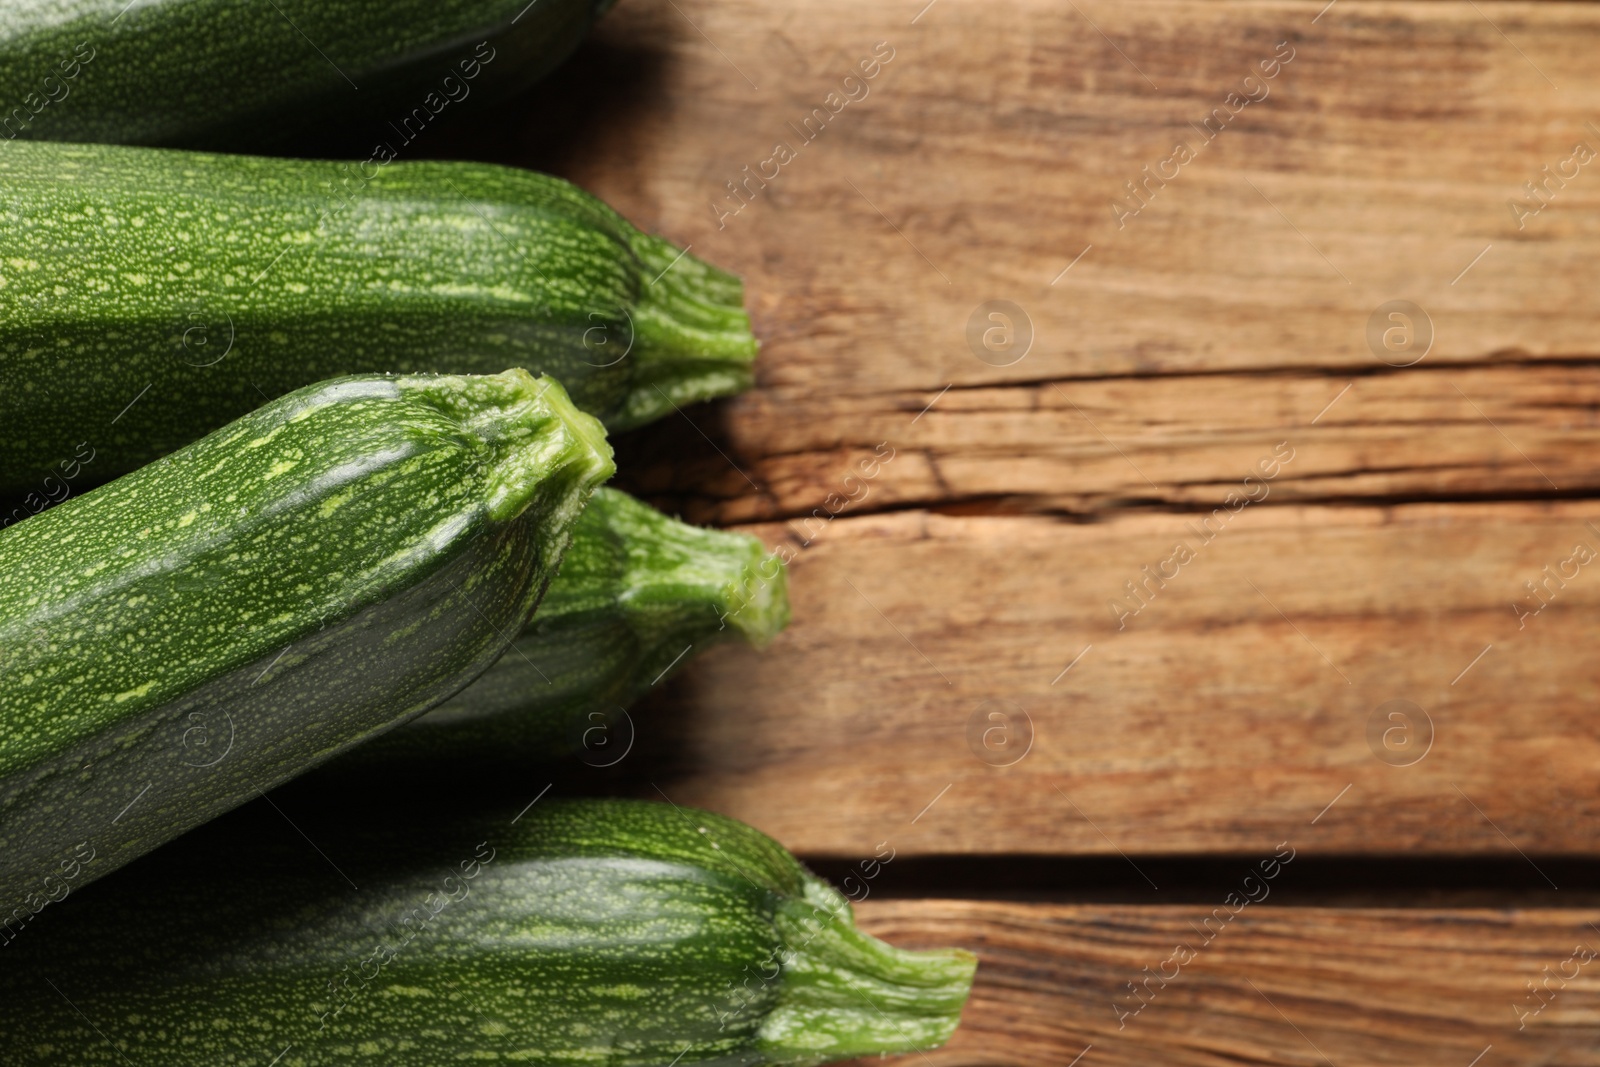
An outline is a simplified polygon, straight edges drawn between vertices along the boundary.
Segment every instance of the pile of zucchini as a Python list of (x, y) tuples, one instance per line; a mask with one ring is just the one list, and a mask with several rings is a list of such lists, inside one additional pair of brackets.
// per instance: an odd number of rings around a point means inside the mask
[[(607, 434), (749, 386), (756, 349), (738, 279), (635, 227), (568, 182), (507, 167), (404, 160), (404, 149), (447, 107), (507, 94), (550, 70), (575, 47), (608, 0), (278, 0), (258, 7), (217, 0), (0, 0), (0, 633), (0, 1063), (434, 1067), (459, 1062), (580, 1065), (804, 1064), (938, 1046), (954, 1031), (975, 970), (968, 952), (897, 950), (855, 929), (849, 902), (766, 836), (730, 820), (666, 803), (536, 796), (526, 805), (457, 785), (435, 802), (428, 787), (497, 769), (515, 782), (563, 756), (609, 767), (635, 743), (628, 707), (699, 652), (729, 639), (765, 646), (789, 621), (783, 565), (750, 536), (688, 527), (603, 484), (615, 470)], [(362, 128), (387, 114), (392, 132), (360, 163), (198, 152), (196, 148), (259, 152), (317, 130)], [(265, 794), (294, 778), (318, 819), (308, 834)], [(383, 780), (391, 791), (379, 805), (351, 803), (350, 782)]]

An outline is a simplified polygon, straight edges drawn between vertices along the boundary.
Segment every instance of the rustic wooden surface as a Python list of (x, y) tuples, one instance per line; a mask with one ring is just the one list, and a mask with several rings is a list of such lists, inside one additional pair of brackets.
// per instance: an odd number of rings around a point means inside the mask
[[(1582, 962), (1600, 948), (1600, 912), (1567, 910), (1410, 912), (1367, 909), (1276, 908), (1265, 902), (1246, 906), (1226, 924), (1214, 917), (1209, 944), (1196, 929), (1213, 909), (1029, 905), (935, 901), (861, 905), (862, 923), (874, 933), (906, 945), (964, 944), (980, 954), (979, 978), (960, 1029), (946, 1047), (890, 1060), (894, 1065), (1044, 1067), (1107, 1065), (1209, 1067), (1244, 1064), (1431, 1067), (1600, 1064), (1600, 961)], [(1179, 965), (1172, 953), (1180, 944), (1195, 951), (1190, 963)]]
[[(1027, 517), (954, 517), (918, 512), (836, 519), (796, 560), (791, 577), (795, 624), (764, 656), (732, 649), (711, 653), (670, 694), (671, 704), (639, 716), (642, 744), (677, 750), (677, 766), (656, 782), (675, 800), (738, 813), (803, 852), (868, 856), (882, 838), (911, 853), (1254, 853), (1290, 836), (1311, 851), (1592, 852), (1597, 801), (1594, 648), (1600, 636), (1600, 583), (1584, 572), (1521, 630), (1509, 604), (1520, 583), (1581, 539), (1600, 549), (1579, 502), (1547, 504), (1249, 508), (1119, 632), (1106, 602), (1141, 564), (1165, 557), (1179, 517), (1141, 514), (1085, 525)], [(1411, 737), (1391, 735), (1395, 766), (1376, 757), (1368, 722), (1391, 699), (1408, 699), (1425, 710)], [(1018, 723), (1010, 749), (970, 745), (968, 723), (997, 709)]]
[[(983, 956), (978, 991), (956, 1041), (904, 1064), (1580, 1064), (1600, 1061), (1600, 1008), (1592, 963), (1519, 1032), (1530, 983), (1599, 936), (1592, 862), (1599, 805), (1600, 569), (1573, 565), (1536, 600), (1525, 585), (1600, 542), (1600, 424), (1599, 177), (1592, 162), (1536, 201), (1524, 187), (1600, 141), (1600, 6), (1578, 3), (1175, 0), (813, 0), (781, 7), (744, 0), (623, 0), (576, 62), (532, 97), (430, 130), (424, 153), (496, 159), (571, 176), (640, 223), (743, 275), (764, 349), (758, 390), (729, 403), (691, 409), (620, 443), (623, 483), (696, 520), (744, 526), (791, 553), (795, 623), (767, 653), (716, 649), (638, 712), (639, 742), (617, 785), (746, 818), (837, 873), (886, 844), (911, 863), (986, 856), (972, 895), (1002, 896), (1028, 862), (1101, 864), (1177, 855), (1254, 863), (1284, 842), (1325, 865), (1349, 859), (1364, 907), (1252, 906), (1122, 1031), (1111, 1003), (1214, 905), (869, 899), (863, 921), (901, 944), (969, 944)], [(1528, 888), (1488, 893), (1495, 909), (1430, 906), (1386, 875), (1396, 854), (1424, 860), (1469, 854), (1519, 872)], [(882, 41), (894, 58), (809, 141), (795, 129)], [(1108, 607), (1182, 538), (1196, 551), (1135, 616)], [(1373, 348), (1369, 325), (1392, 300), (1422, 308), (1411, 348)], [(1181, 141), (1195, 156), (1140, 206), (1118, 198)], [(779, 143), (795, 156), (738, 201), (727, 196)], [(1266, 86), (1211, 139), (1198, 126), (1233, 93)], [(1287, 448), (1261, 498), (1231, 512), (1251, 470)], [(1010, 301), (1010, 344), (981, 344), (989, 301)], [(1290, 50), (1272, 79), (1245, 84), (1255, 65)], [(1225, 530), (1201, 546), (1192, 526), (1208, 516)]]
[[(699, 520), (744, 525), (793, 552), (794, 625), (766, 655), (723, 649), (697, 664), (643, 717), (642, 734), (676, 757), (649, 788), (749, 819), (809, 854), (856, 855), (888, 835), (919, 853), (1250, 853), (1290, 833), (1321, 852), (1586, 853), (1600, 796), (1593, 568), (1545, 586), (1543, 611), (1524, 585), (1600, 539), (1591, 448), (1600, 434), (1599, 304), (1590, 293), (1600, 240), (1600, 180), (1585, 167), (1520, 220), (1507, 204), (1583, 143), (1600, 149), (1592, 58), (1600, 39), (1600, 8), (1585, 4), (1108, 2), (938, 0), (876, 5), (817, 0), (789, 9), (721, 0), (628, 0), (572, 66), (534, 97), (440, 130), (430, 149), (540, 166), (571, 176), (640, 222), (745, 275), (763, 350), (759, 389), (733, 402), (686, 411), (621, 443), (624, 483)], [(1379, 359), (1366, 338), (1374, 309), (1399, 298), (1425, 308), (1433, 340)], [(1035, 335), (1026, 353), (973, 346), (968, 319), (989, 299), (1017, 303)], [(1112, 200), (1182, 139), (1197, 156), (1119, 228)], [(1135, 617), (1109, 608), (1182, 538), (1197, 554)], [(808, 144), (795, 129), (863, 59), (894, 54)], [(775, 140), (800, 144), (794, 157), (740, 206), (724, 186), (772, 156)], [(969, 745), (968, 724), (999, 709), (1020, 724), (1007, 750)], [(1266, 87), (1209, 142), (1197, 127), (1230, 93)], [(1422, 709), (1378, 751), (1391, 699)], [(1243, 479), (1276, 450), (1292, 457), (1266, 485)], [(1219, 507), (1225, 530), (1203, 548), (1190, 531)], [(1294, 50), (1273, 78), (1243, 83), (1254, 65)], [(1244, 489), (1267, 495), (1232, 514), (1225, 502)]]

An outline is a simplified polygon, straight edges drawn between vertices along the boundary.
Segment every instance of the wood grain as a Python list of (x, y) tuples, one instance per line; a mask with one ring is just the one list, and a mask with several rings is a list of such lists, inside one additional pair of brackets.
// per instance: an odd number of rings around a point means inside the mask
[[(1578, 541), (1600, 550), (1582, 502), (1391, 507), (1245, 507), (1205, 546), (1186, 515), (1127, 515), (1092, 523), (1021, 517), (949, 517), (918, 512), (832, 519), (801, 549), (787, 526), (756, 528), (792, 551), (793, 626), (768, 650), (716, 649), (638, 715), (641, 750), (678, 752), (676, 771), (653, 779), (673, 799), (748, 820), (803, 853), (869, 856), (880, 839), (914, 853), (1252, 853), (1287, 838), (1316, 852), (1591, 853), (1600, 801), (1600, 723), (1592, 712), (1600, 692), (1600, 571), (1588, 566), (1520, 626), (1511, 604), (1546, 565), (1560, 565)], [(1107, 604), (1185, 538), (1197, 554), (1121, 628)], [(1412, 732), (1383, 733), (1395, 725), (1380, 708), (1393, 699), (1414, 702)], [(992, 712), (1009, 713), (1018, 725), (1012, 735), (968, 736)]]
[[(978, 978), (960, 1029), (946, 1048), (893, 1059), (892, 1064), (937, 1067), (1107, 1067), (1111, 1065), (1395, 1065), (1401, 1067), (1600, 1064), (1600, 962), (1571, 962), (1575, 949), (1600, 950), (1600, 912), (1567, 910), (1406, 912), (1365, 909), (1275, 908), (1268, 903), (1246, 905), (1229, 920), (1201, 927), (1212, 908), (1094, 907), (932, 901), (867, 903), (859, 907), (862, 924), (877, 935), (907, 947), (963, 944), (980, 954)], [(1196, 952), (1169, 982), (1151, 979), (1140, 1002), (1126, 985), (1156, 971), (1173, 976), (1172, 953), (1181, 944)]]
[[(1312, 22), (1322, 4), (1004, 4), (943, 0), (910, 26), (919, 2), (860, 11), (845, 3), (816, 3), (786, 15), (737, 3), (635, 4), (602, 30), (607, 53), (653, 73), (647, 99), (601, 108), (595, 137), (523, 158), (553, 164), (641, 221), (746, 275), (765, 348), (761, 390), (726, 407), (716, 428), (670, 426), (667, 440), (638, 451), (637, 484), (702, 521), (750, 521), (811, 512), (863, 449), (889, 439), (915, 455), (880, 486), (881, 506), (971, 504), (1078, 512), (1137, 501), (1202, 506), (1261, 446), (1292, 434), (1315, 446), (1277, 499), (1453, 498), (1595, 490), (1594, 466), (1581, 460), (1594, 438), (1596, 310), (1584, 277), (1600, 249), (1600, 184), (1583, 169), (1540, 201), (1523, 188), (1600, 136), (1587, 126), (1596, 96), (1588, 57), (1600, 41), (1600, 16), (1592, 6), (1343, 3)], [(771, 183), (751, 182), (731, 201), (725, 183), (742, 181), (879, 39), (897, 56)], [(1423, 307), (1434, 338), (1421, 364), (1398, 371), (1369, 348), (1368, 319), (1395, 298)], [(978, 305), (999, 298), (1020, 306), (1034, 337), (1025, 358), (997, 367), (975, 356), (968, 325)], [(1249, 106), (1202, 148), (1198, 125), (1281, 40), (1297, 52)], [(1199, 155), (1120, 227), (1112, 204), (1180, 139)], [(1313, 429), (1306, 425), (1353, 377), (1359, 384)], [(707, 428), (739, 469), (700, 440)]]
[[(588, 107), (583, 136), (548, 142), (546, 108), (521, 116), (523, 142), (497, 137), (501, 154), (557, 167), (637, 220), (746, 275), (767, 353), (763, 384), (788, 396), (823, 388), (852, 394), (1063, 378), (1311, 367), (1382, 369), (1364, 339), (1370, 313), (1389, 299), (1415, 300), (1434, 321), (1433, 362), (1592, 355), (1600, 317), (1584, 275), (1600, 247), (1600, 183), (1584, 168), (1520, 228), (1507, 203), (1596, 134), (1592, 56), (1600, 39), (1600, 13), (1591, 5), (1342, 2), (1318, 18), (1323, 3), (1009, 1), (941, 0), (912, 22), (927, 0), (868, 5), (819, 0), (786, 11), (740, 0), (634, 0), (602, 24), (592, 82), (576, 70), (562, 88), (600, 83), (597, 91), (554, 108)], [(860, 99), (842, 109), (730, 218), (726, 187), (757, 168), (882, 40), (896, 53)], [(1014, 300), (1029, 314), (1036, 339), (1026, 359), (996, 368), (974, 357), (965, 336), (972, 309), (991, 299)], [(1112, 202), (1185, 139), (1198, 156), (1119, 229)], [(1196, 129), (1283, 41), (1296, 56), (1209, 142)], [(1059, 274), (1089, 244), (1094, 247), (1065, 277)]]
[[(725, 648), (705, 657), (641, 717), (641, 750), (672, 765), (649, 780), (673, 797), (746, 818), (809, 854), (852, 856), (889, 837), (913, 853), (1249, 853), (1288, 837), (1325, 853), (1582, 853), (1594, 850), (1595, 595), (1588, 569), (1546, 594), (1553, 602), (1521, 630), (1512, 604), (1581, 541), (1600, 550), (1595, 494), (1600, 312), (1589, 280), (1600, 253), (1600, 180), (1586, 164), (1535, 199), (1524, 186), (1593, 144), (1600, 7), (1582, 4), (1245, 0), (852, 2), (817, 0), (782, 10), (744, 0), (627, 0), (568, 69), (536, 96), (444, 130), (431, 149), (554, 169), (607, 199), (634, 220), (743, 275), (763, 349), (757, 390), (730, 403), (687, 411), (621, 444), (622, 482), (697, 520), (741, 524), (794, 549), (795, 624), (766, 655)], [(1122, 627), (1108, 606), (1205, 518), (1228, 527)], [(1411, 700), (1429, 717), (1434, 743), (1413, 767), (1375, 756), (1368, 727), (1389, 700)], [(1032, 719), (1034, 745), (1015, 766), (993, 767), (968, 746), (969, 722), (1013, 704)], [(1431, 338), (1397, 354), (1369, 341), (1374, 314), (1394, 299), (1419, 304)], [(985, 348), (980, 304), (1013, 301), (1032, 344)], [(1280, 446), (1291, 449), (1261, 500), (1228, 517), (1247, 474)], [(1146, 187), (1137, 216), (1113, 205), (1183, 141), (1196, 158)], [(1214, 115), (1232, 93), (1266, 90), (1235, 115)], [(781, 141), (795, 158), (750, 180)]]
[[(715, 422), (697, 413), (695, 426), (675, 417), (623, 444), (625, 478), (632, 487), (698, 521), (722, 523), (805, 518), (822, 509), (853, 468), (885, 442), (898, 453), (853, 512), (921, 507), (984, 513), (1052, 512), (1084, 517), (1127, 508), (1211, 510), (1281, 441), (1295, 450), (1262, 502), (1387, 502), (1590, 496), (1600, 487), (1600, 374), (1592, 363), (1428, 367), (1357, 376), (1324, 373), (1173, 375), (963, 387), (944, 392), (791, 395), (764, 389), (739, 400)], [(701, 436), (701, 429), (717, 434), (716, 447)]]

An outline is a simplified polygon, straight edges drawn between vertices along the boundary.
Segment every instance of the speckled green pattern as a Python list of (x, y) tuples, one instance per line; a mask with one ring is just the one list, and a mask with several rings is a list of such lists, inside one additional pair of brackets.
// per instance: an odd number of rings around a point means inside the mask
[(598, 422), (574, 409), (557, 383), (515, 371), (492, 377), (352, 377), (291, 393), (160, 462), (0, 532), (0, 790), (0, 922), (31, 894), (55, 893), (46, 881), (82, 842), (96, 855), (76, 881), (98, 876), (206, 819), (320, 762), (377, 730), (425, 711), (481, 673), (521, 628), (559, 559), (580, 509), (613, 465)]
[[(147, 144), (228, 145), (247, 150), (346, 113), (379, 115), (397, 120), (423, 104), (427, 91), (465, 101), (470, 93), (506, 92), (544, 75), (572, 51), (608, 3), (579, 0), (278, 0), (262, 4), (219, 0), (7, 0), (0, 29), (0, 137)], [(468, 81), (458, 65), (487, 42), (493, 61)]]
[(635, 735), (630, 722), (619, 716), (655, 684), (709, 647), (738, 638), (763, 646), (789, 622), (786, 576), (781, 561), (750, 536), (688, 526), (614, 489), (600, 489), (578, 521), (560, 572), (523, 635), (493, 667), (463, 692), (427, 714), (354, 750), (325, 772), (332, 776), (353, 764), (404, 759), (534, 762), (581, 748), (586, 759), (605, 765), (622, 758)]
[(496, 373), (515, 366), (557, 377), (579, 406), (617, 428), (635, 425), (684, 404), (748, 387), (755, 349), (737, 280), (630, 226), (611, 209), (566, 182), (531, 172), (477, 163), (392, 163), (367, 182), (350, 164), (17, 141), (0, 145), (0, 489), (29, 490), (82, 444), (95, 450), (87, 475), (99, 480), (138, 467), (284, 392), (343, 373)]
[(422, 826), (324, 828), (325, 846), (360, 889), (334, 879), (323, 861), (294, 840), (253, 834), (238, 816), (185, 839), (61, 908), (49, 925), (3, 949), (0, 996), (6, 1012), (0, 1059), (10, 1067), (52, 1064), (242, 1067), (278, 1061), (279, 1067), (432, 1067), (453, 1063), (628, 1067), (819, 1063), (851, 1056), (934, 1047), (953, 1031), (971, 981), (974, 959), (964, 952), (901, 952), (854, 929), (848, 903), (765, 836), (730, 820), (661, 803), (545, 800), (519, 817), (458, 816)]

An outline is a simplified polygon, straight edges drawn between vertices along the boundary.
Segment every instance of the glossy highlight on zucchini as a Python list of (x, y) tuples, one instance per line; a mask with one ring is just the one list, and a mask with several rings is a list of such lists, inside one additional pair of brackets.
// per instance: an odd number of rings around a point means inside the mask
[(574, 408), (557, 382), (514, 370), (497, 376), (349, 376), (287, 395), (163, 460), (0, 532), (0, 791), (0, 923), (24, 923), (59, 893), (64, 875), (80, 885), (452, 695), (490, 665), (529, 618), (593, 489), (613, 471), (610, 451), (598, 422)]
[(227, 0), (7, 0), (0, 29), (0, 138), (203, 146), (225, 145), (249, 151), (343, 116), (382, 116), (397, 120), (430, 92), (461, 97), (464, 79), (478, 77), (469, 60), (493, 56), (493, 92), (508, 93), (545, 75), (570, 54), (610, 3), (606, 0), (278, 0), (263, 4), (241, 4)]
[(197, 832), (60, 908), (38, 940), (17, 939), (0, 977), (7, 1022), (0, 1057), (10, 1067), (56, 1064), (187, 1067), (273, 1063), (280, 1067), (436, 1067), (444, 1063), (519, 1063), (530, 1067), (815, 1064), (857, 1056), (931, 1049), (954, 1032), (976, 965), (967, 952), (899, 950), (856, 929), (849, 902), (766, 836), (732, 820), (664, 803), (615, 800), (539, 801), (522, 812), (460, 814), (441, 797), (439, 818), (393, 825), (322, 819), (319, 845), (357, 887), (352, 890), (270, 810), (250, 829), (250, 808)]
[(434, 710), (361, 746), (325, 769), (330, 777), (352, 765), (409, 760), (422, 764), (447, 760), (537, 762), (575, 751), (594, 765), (609, 766), (623, 758), (634, 737), (632, 721), (620, 715), (650, 689), (705, 650), (733, 639), (764, 647), (789, 622), (786, 575), (781, 561), (750, 536), (691, 526), (671, 518), (620, 491), (602, 487), (574, 526), (572, 542), (539, 610), (512, 648), (473, 684)]
[(748, 387), (756, 349), (738, 280), (633, 227), (604, 204), (562, 180), (514, 168), (458, 162), (397, 162), (379, 166), (105, 146), (0, 141), (0, 441), (0, 489), (29, 491), (84, 445), (94, 449), (97, 479), (132, 470), (288, 391), (353, 372), (493, 374), (517, 366), (560, 379), (576, 404), (616, 429), (635, 426), (683, 405)]

